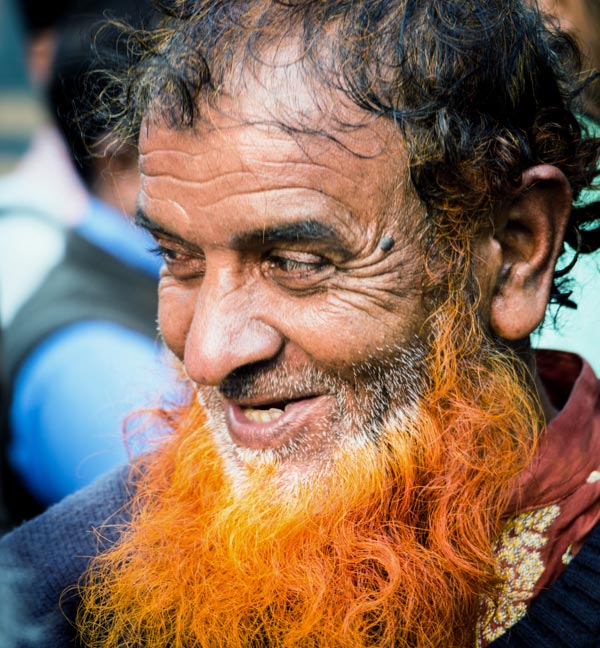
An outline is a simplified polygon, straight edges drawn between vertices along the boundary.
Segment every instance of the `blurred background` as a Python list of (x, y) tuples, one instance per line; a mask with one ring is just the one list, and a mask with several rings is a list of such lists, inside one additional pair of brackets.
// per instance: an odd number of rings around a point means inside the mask
[(149, 251), (154, 242), (131, 222), (139, 183), (135, 144), (115, 148), (105, 138), (107, 128), (93, 102), (111, 91), (111, 75), (127, 64), (127, 41), (105, 23), (110, 19), (123, 19), (141, 29), (155, 20), (148, 0), (63, 0), (42, 4), (28, 0), (1, 0), (0, 31), (0, 308), (2, 365), (1, 520), (4, 530), (27, 519), (128, 458), (123, 433), (128, 412), (158, 404), (174, 381), (156, 329), (158, 258)]

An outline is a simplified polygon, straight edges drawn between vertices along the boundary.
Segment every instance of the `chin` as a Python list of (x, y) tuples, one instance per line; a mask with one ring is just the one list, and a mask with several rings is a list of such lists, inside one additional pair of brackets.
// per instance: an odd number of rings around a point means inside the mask
[(318, 451), (311, 451), (302, 446), (301, 442), (294, 442), (281, 447), (258, 449), (239, 446), (234, 443), (225, 427), (215, 426), (211, 423), (211, 415), (208, 414), (209, 424), (217, 450), (222, 460), (224, 470), (236, 488), (241, 489), (251, 481), (255, 482), (259, 475), (277, 484), (277, 490), (284, 495), (291, 496), (299, 486), (308, 486), (330, 473), (337, 453), (328, 443)]

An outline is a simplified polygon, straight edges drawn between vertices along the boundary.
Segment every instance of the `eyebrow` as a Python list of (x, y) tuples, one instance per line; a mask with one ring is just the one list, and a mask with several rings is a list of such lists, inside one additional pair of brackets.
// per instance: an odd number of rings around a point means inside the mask
[(136, 207), (134, 218), (134, 222), (136, 226), (146, 230), (154, 234), (159, 234), (178, 242), (185, 243), (185, 240), (180, 236), (158, 224), (154, 221), (138, 206)]
[(344, 248), (344, 239), (335, 228), (318, 220), (310, 219), (291, 222), (269, 227), (259, 228), (237, 235), (232, 242), (235, 247), (243, 249), (267, 244), (282, 243), (313, 242), (325, 242)]
[[(345, 249), (345, 241), (336, 229), (329, 225), (314, 219), (307, 219), (269, 227), (259, 228), (236, 235), (231, 242), (232, 246), (238, 249), (248, 249), (266, 244), (308, 242), (325, 242), (341, 249)], [(154, 221), (138, 206), (135, 213), (134, 221), (137, 226), (147, 230), (153, 234), (158, 234), (186, 245), (187, 241), (177, 234), (165, 228)]]

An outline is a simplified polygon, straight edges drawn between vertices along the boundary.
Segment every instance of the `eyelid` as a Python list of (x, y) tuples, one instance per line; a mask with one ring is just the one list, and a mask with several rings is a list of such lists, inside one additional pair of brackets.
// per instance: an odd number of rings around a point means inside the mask
[(157, 245), (152, 249), (158, 253), (168, 251), (179, 253), (185, 256), (198, 257), (203, 256), (201, 251), (192, 246), (188, 246), (185, 242), (162, 235), (161, 234), (153, 233), (153, 237)]
[(312, 253), (299, 252), (291, 250), (274, 250), (268, 254), (265, 260), (268, 265), (266, 270), (271, 279), (283, 288), (296, 292), (305, 293), (324, 289), (327, 281), (335, 272), (335, 266), (328, 258)]
[(205, 270), (205, 259), (203, 254), (195, 250), (189, 250), (186, 245), (177, 241), (173, 241), (164, 237), (155, 236), (156, 245), (149, 251), (161, 257), (165, 268), (168, 270), (169, 274), (179, 281), (185, 281), (204, 276)]
[(177, 260), (173, 258), (169, 259), (168, 257), (172, 257), (178, 253), (178, 251), (159, 244), (149, 249), (149, 252), (157, 256), (162, 257), (165, 262), (173, 262)]
[(275, 248), (270, 251), (268, 256), (273, 257), (278, 257), (308, 264), (325, 264), (330, 262), (327, 258), (320, 254), (317, 254), (313, 252), (307, 252), (299, 250), (279, 249)]
[[(168, 246), (161, 243), (157, 242), (157, 244), (147, 250), (152, 254), (162, 257), (166, 261), (170, 260), (166, 257), (175, 257), (175, 255), (190, 256), (184, 253), (184, 252), (173, 247)], [(172, 258), (172, 262), (177, 259)]]

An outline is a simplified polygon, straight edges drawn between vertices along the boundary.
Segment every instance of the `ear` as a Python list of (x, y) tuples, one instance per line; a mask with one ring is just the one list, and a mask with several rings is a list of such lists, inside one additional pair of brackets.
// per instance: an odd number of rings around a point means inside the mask
[(554, 269), (561, 248), (572, 206), (572, 195), (569, 183), (563, 173), (556, 166), (540, 165), (528, 169), (523, 173), (520, 187), (496, 217), (494, 238), (498, 244), (500, 260), (494, 291), (490, 306), (490, 323), (493, 331), (502, 338), (508, 340), (519, 340), (528, 336), (540, 323), (544, 317), (550, 294)]

